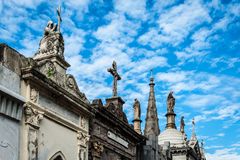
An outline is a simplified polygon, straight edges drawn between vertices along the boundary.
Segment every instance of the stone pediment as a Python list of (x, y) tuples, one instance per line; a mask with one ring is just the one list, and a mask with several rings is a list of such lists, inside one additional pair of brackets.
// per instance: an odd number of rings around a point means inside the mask
[(79, 88), (73, 75), (69, 74), (66, 74), (66, 72), (62, 72), (57, 69), (57, 64), (48, 59), (43, 60), (41, 61), (37, 61), (30, 58), (27, 58), (23, 64), (24, 64), (22, 69), (24, 70), (25, 69), (35, 70), (39, 72), (47, 78), (55, 83), (60, 87), (64, 89), (73, 95), (79, 98), (85, 102), (89, 103), (89, 102), (84, 93), (80, 92)]
[(89, 103), (89, 102), (86, 97), (84, 93), (80, 92), (80, 91), (77, 84), (75, 79), (73, 75), (59, 72), (56, 67), (55, 64), (56, 63), (51, 62), (53, 61), (47, 60), (43, 62), (41, 62), (39, 63), (37, 69), (48, 78), (50, 79), (66, 90), (72, 94)]

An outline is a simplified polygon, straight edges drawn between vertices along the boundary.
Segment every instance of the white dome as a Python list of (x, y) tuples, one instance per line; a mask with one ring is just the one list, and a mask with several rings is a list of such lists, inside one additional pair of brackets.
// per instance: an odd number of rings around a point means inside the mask
[(158, 136), (158, 143), (159, 145), (163, 145), (165, 141), (166, 142), (170, 142), (170, 146), (173, 147), (173, 146), (178, 147), (186, 146), (185, 145), (185, 141), (182, 133), (176, 129), (169, 128), (167, 129)]

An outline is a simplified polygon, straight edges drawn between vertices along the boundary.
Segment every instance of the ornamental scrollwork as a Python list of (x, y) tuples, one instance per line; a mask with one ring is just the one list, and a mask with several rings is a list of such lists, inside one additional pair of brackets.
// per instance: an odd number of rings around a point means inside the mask
[(90, 137), (90, 136), (79, 131), (77, 133), (77, 138), (79, 141), (79, 145), (87, 146), (86, 145), (88, 144)]
[(43, 116), (44, 112), (39, 111), (33, 108), (32, 107), (30, 104), (26, 103), (24, 106), (25, 122), (25, 123), (30, 125), (36, 128), (39, 128), (39, 124), (40, 122), (43, 118)]
[(103, 145), (99, 142), (95, 141), (97, 142), (93, 142), (93, 148), (95, 151), (96, 152), (99, 154), (101, 154), (104, 150), (104, 149)]

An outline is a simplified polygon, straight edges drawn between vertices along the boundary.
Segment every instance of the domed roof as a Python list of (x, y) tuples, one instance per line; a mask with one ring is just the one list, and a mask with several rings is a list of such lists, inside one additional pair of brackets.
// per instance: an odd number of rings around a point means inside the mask
[(159, 145), (163, 145), (165, 141), (166, 143), (167, 141), (170, 142), (170, 146), (172, 147), (176, 146), (174, 147), (180, 147), (185, 146), (185, 142), (184, 137), (182, 133), (176, 129), (172, 128), (169, 128), (167, 129), (158, 136), (158, 143)]

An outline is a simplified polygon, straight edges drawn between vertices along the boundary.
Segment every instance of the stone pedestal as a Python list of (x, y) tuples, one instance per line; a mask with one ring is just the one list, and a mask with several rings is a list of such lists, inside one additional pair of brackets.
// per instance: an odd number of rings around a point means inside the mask
[(134, 130), (139, 134), (143, 134), (141, 132), (141, 124), (142, 120), (138, 119), (135, 119), (132, 121), (134, 126)]
[(106, 104), (107, 108), (112, 102), (113, 105), (118, 107), (119, 110), (120, 108), (121, 112), (123, 110), (122, 107), (125, 102), (123, 101), (121, 97), (110, 97), (112, 98), (107, 98), (106, 100)]
[(166, 128), (175, 128), (176, 130), (175, 119), (176, 114), (173, 112), (168, 112), (165, 116), (167, 117), (167, 121)]

